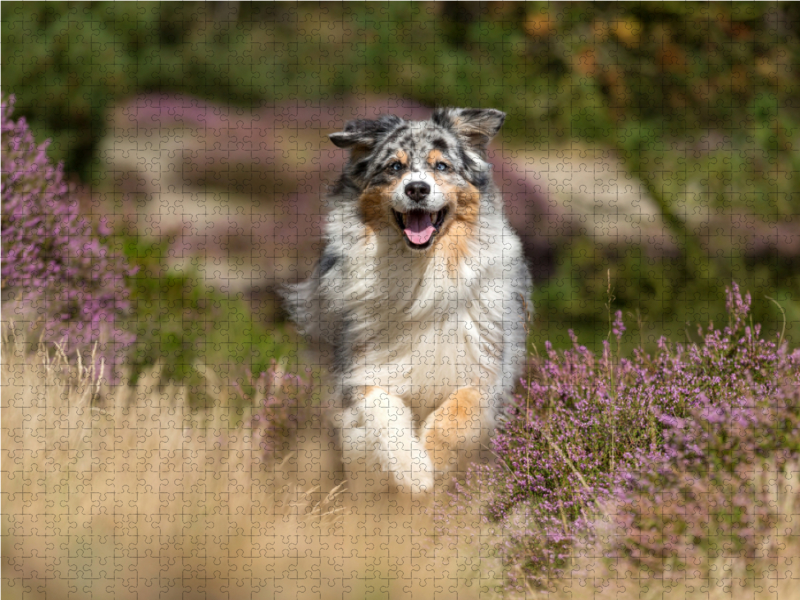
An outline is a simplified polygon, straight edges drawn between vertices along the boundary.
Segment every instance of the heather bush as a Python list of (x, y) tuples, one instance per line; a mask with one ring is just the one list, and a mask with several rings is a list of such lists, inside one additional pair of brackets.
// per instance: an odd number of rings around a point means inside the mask
[(250, 420), (249, 424), (254, 442), (260, 447), (267, 459), (277, 457), (291, 448), (299, 429), (307, 423), (316, 407), (312, 395), (313, 388), (310, 372), (306, 378), (285, 371), (274, 360), (269, 369), (256, 377), (251, 371), (247, 370), (247, 378), (243, 383), (238, 381), (234, 382), (234, 389), (245, 405), (254, 407), (255, 413)]
[(665, 551), (672, 557), (681, 554), (676, 544), (705, 543), (714, 546), (708, 531), (724, 532), (732, 541), (724, 546), (752, 553), (758, 543), (753, 534), (775, 523), (769, 505), (750, 506), (760, 498), (747, 478), (758, 460), (776, 460), (778, 466), (798, 456), (797, 358), (789, 355), (784, 344), (760, 338), (760, 328), (749, 323), (750, 299), (735, 286), (728, 293), (729, 323), (721, 330), (709, 326), (697, 344), (673, 344), (661, 339), (655, 357), (638, 350), (631, 359), (620, 359), (618, 350), (625, 328), (619, 312), (599, 358), (573, 340), (573, 349), (557, 353), (547, 344), (546, 356), (533, 358), (523, 394), (517, 398), (516, 412), (492, 442), (497, 464), (474, 467), (459, 492), (469, 497), (479, 490), (486, 494), (485, 517), (503, 527), (497, 550), (505, 559), (511, 586), (548, 588), (551, 578), (562, 576), (579, 546), (593, 543), (597, 514), (611, 520), (606, 508), (619, 499), (621, 536), (616, 550), (653, 567)]
[[(691, 568), (708, 572), (710, 563), (719, 558), (767, 559), (784, 540), (785, 533), (779, 525), (790, 515), (781, 515), (768, 482), (781, 481), (784, 470), (800, 456), (800, 354), (788, 355), (786, 350), (757, 339), (758, 328), (746, 327), (743, 338), (715, 340), (722, 361), (732, 368), (727, 377), (729, 381), (744, 381), (750, 388), (722, 399), (700, 391), (685, 418), (662, 415), (664, 444), (658, 451), (637, 451), (622, 474), (615, 496), (612, 522), (618, 533), (613, 538), (610, 555), (625, 557), (639, 568), (655, 573), (668, 568), (675, 577), (690, 565), (687, 556), (704, 556), (703, 565), (691, 560)], [(747, 354), (760, 364), (747, 364), (747, 359), (735, 360), (733, 349), (760, 348)], [(781, 493), (792, 493), (791, 483), (786, 483)], [(765, 369), (773, 372), (770, 378), (763, 377)], [(763, 472), (761, 480), (753, 476)], [(737, 361), (741, 368), (734, 372)]]
[(117, 364), (135, 337), (121, 327), (121, 321), (130, 311), (126, 278), (134, 273), (125, 261), (113, 255), (93, 231), (89, 222), (79, 214), (79, 206), (64, 178), (63, 165), (53, 166), (47, 156), (47, 142), (37, 146), (24, 119), (11, 121), (14, 96), (2, 100), (2, 290), (4, 302), (10, 302), (12, 310), (6, 309), (6, 318), (30, 322), (46, 341), (58, 341), (68, 354), (89, 353), (97, 343), (96, 359), (105, 365), (106, 376), (113, 380)]

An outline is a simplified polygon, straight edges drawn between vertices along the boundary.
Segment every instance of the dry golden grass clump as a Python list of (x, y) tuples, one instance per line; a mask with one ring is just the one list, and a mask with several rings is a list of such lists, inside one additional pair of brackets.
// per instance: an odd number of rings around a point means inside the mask
[(208, 383), (218, 403), (212, 411), (194, 410), (187, 405), (185, 388), (157, 386), (157, 372), (140, 379), (136, 387), (100, 387), (89, 362), (70, 366), (62, 353), (25, 355), (22, 345), (5, 339), (2, 356), (3, 502), (3, 598), (208, 598), (476, 598), (494, 594), (501, 584), (501, 572), (482, 564), (473, 540), (461, 547), (433, 536), (433, 519), (426, 508), (390, 498), (355, 503), (341, 488), (328, 484), (319, 452), (311, 451), (325, 438), (312, 431), (298, 436), (303, 448), (279, 462), (268, 463), (245, 425), (250, 415), (229, 406), (226, 385)]
[(508, 531), (480, 520), (481, 504), (477, 493), (471, 506), (452, 502), (453, 496), (428, 506), (398, 497), (355, 499), (335, 482), (325, 459), (328, 440), (317, 427), (299, 432), (296, 453), (270, 462), (247, 426), (251, 411), (233, 407), (227, 386), (209, 376), (208, 393), (217, 400), (213, 410), (190, 409), (184, 387), (159, 387), (157, 372), (141, 378), (135, 387), (100, 385), (91, 359), (70, 366), (61, 352), (26, 354), (22, 344), (4, 339), (2, 354), (2, 598), (216, 599), (239, 598), (512, 598), (585, 599), (710, 598), (785, 599), (797, 597), (800, 537), (784, 534), (800, 531), (800, 507), (796, 491), (797, 468), (786, 468), (780, 479), (760, 482), (774, 487), (781, 514), (790, 516), (780, 524), (781, 543), (765, 548), (764, 556), (719, 560), (712, 578), (688, 571), (644, 574), (621, 557), (608, 560), (603, 541), (616, 532), (600, 528), (597, 544), (581, 548), (567, 579), (552, 582), (551, 591), (505, 589), (508, 566), (502, 564), (496, 549)]

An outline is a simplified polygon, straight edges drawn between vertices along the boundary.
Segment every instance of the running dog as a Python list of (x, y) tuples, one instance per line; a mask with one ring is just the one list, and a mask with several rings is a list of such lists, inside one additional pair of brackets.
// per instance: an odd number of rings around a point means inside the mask
[(311, 278), (284, 291), (288, 311), (308, 340), (329, 358), (337, 402), (334, 420), (350, 485), (360, 490), (430, 492), (436, 481), (465, 470), (485, 447), (520, 375), (526, 355), (527, 306), (532, 282), (519, 239), (504, 217), (502, 197), (493, 180), (486, 147), (502, 125), (506, 115), (496, 109), (435, 109), (430, 120), (417, 122), (391, 116), (347, 122), (344, 130), (328, 136), (337, 147), (349, 150), (349, 159), (330, 196), (324, 250)]

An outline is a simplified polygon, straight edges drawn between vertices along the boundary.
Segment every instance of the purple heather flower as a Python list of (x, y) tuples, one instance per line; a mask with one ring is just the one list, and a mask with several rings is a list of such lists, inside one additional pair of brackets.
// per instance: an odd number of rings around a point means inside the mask
[(622, 311), (617, 311), (615, 315), (615, 319), (612, 325), (612, 333), (616, 338), (617, 340), (621, 340), (622, 336), (626, 329), (624, 323), (622, 316)]
[(52, 166), (46, 154), (47, 142), (37, 145), (24, 119), (11, 121), (14, 96), (2, 101), (2, 256), (0, 260), (3, 300), (12, 305), (13, 320), (27, 321), (41, 334), (44, 341), (61, 343), (69, 354), (81, 353), (86, 358), (98, 344), (96, 359), (104, 362), (106, 379), (114, 382), (118, 374), (116, 368), (135, 336), (121, 328), (120, 320), (131, 311), (125, 277), (134, 273), (122, 258), (110, 255), (107, 248), (96, 238), (88, 221), (79, 214), (79, 206), (64, 178), (63, 165)]
[(310, 399), (313, 388), (309, 371), (308, 379), (289, 373), (283, 372), (274, 360), (270, 368), (256, 377), (248, 369), (246, 387), (253, 392), (248, 392), (240, 382), (234, 382), (234, 389), (247, 405), (257, 407), (255, 413), (249, 421), (249, 427), (255, 440), (269, 459), (282, 451), (279, 444), (286, 448), (297, 432), (299, 428), (311, 415)]
[[(758, 544), (753, 532), (763, 531), (775, 518), (766, 500), (754, 508), (746, 503), (755, 493), (746, 476), (757, 460), (767, 459), (784, 462), (800, 454), (799, 352), (790, 355), (785, 347), (759, 337), (760, 328), (747, 325), (750, 300), (735, 284), (728, 292), (729, 325), (722, 330), (709, 327), (701, 344), (681, 345), (661, 340), (654, 358), (637, 349), (632, 359), (615, 360), (608, 342), (598, 358), (574, 339), (572, 349), (558, 353), (546, 342), (544, 358), (532, 359), (523, 395), (516, 398), (516, 411), (491, 443), (497, 464), (474, 466), (457, 493), (471, 495), (482, 489), (486, 518), (505, 525), (501, 553), (511, 568), (509, 585), (526, 587), (514, 578), (525, 577), (528, 584), (546, 588), (551, 578), (564, 574), (578, 540), (592, 540), (592, 520), (606, 505), (617, 505), (617, 551), (651, 567), (681, 551), (679, 540), (702, 540), (711, 501), (721, 510), (716, 526), (725, 528), (737, 547), (751, 553)], [(611, 329), (618, 341), (626, 329), (619, 311)]]

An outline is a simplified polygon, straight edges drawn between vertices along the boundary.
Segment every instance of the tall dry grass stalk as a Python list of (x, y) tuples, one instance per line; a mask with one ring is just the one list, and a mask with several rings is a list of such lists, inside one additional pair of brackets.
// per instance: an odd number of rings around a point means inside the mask
[(156, 372), (142, 378), (134, 389), (119, 385), (101, 392), (90, 362), (69, 366), (62, 353), (25, 355), (21, 344), (4, 339), (2, 354), (2, 514), (3, 598), (182, 599), (265, 598), (475, 598), (495, 596), (502, 575), (490, 556), (482, 559), (477, 537), (436, 538), (431, 510), (389, 498), (357, 503), (336, 487), (323, 494), (325, 438), (312, 431), (300, 436), (304, 447), (279, 464), (268, 464), (243, 425), (250, 416), (229, 407), (226, 386), (213, 382), (208, 385), (218, 401), (215, 410), (201, 411), (188, 408), (185, 388), (158, 388)]

